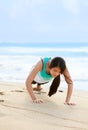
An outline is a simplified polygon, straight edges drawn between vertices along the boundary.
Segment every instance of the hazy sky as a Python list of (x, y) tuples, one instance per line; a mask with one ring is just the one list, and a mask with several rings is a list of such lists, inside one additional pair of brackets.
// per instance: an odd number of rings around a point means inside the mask
[(0, 42), (88, 42), (88, 0), (0, 0)]

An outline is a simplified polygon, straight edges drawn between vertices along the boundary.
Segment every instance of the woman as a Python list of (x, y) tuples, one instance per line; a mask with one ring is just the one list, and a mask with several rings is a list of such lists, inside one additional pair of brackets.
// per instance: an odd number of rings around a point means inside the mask
[(74, 103), (70, 103), (70, 100), (72, 92), (73, 87), (73, 83), (71, 79), (70, 75), (66, 66), (64, 59), (60, 57), (56, 57), (52, 59), (50, 58), (44, 57), (46, 58), (41, 59), (35, 66), (27, 78), (26, 82), (26, 86), (29, 94), (31, 97), (33, 102), (36, 103), (43, 103), (43, 100), (39, 99), (36, 99), (38, 98), (34, 95), (33, 91), (32, 84), (35, 84), (36, 82), (37, 86), (37, 87), (33, 89), (36, 90), (41, 90), (41, 86), (39, 85), (47, 83), (52, 79), (53, 79), (53, 81), (50, 87), (50, 89), (48, 95), (51, 96), (56, 93), (60, 83), (60, 74), (63, 74), (66, 82), (67, 82), (68, 86), (67, 96), (66, 97), (65, 104), (70, 105), (74, 105)]

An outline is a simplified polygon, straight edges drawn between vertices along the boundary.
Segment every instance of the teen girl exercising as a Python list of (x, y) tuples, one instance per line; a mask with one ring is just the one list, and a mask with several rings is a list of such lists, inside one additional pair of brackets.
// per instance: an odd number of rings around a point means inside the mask
[(39, 91), (41, 90), (41, 84), (43, 84), (48, 83), (52, 78), (53, 80), (49, 90), (48, 96), (51, 96), (56, 93), (60, 83), (60, 75), (63, 74), (66, 82), (68, 86), (67, 95), (65, 100), (65, 104), (70, 105), (75, 105), (75, 104), (70, 102), (70, 100), (72, 93), (73, 87), (73, 83), (70, 75), (68, 70), (64, 59), (60, 57), (56, 57), (52, 59), (50, 58), (44, 57), (46, 58), (41, 59), (34, 67), (28, 76), (26, 80), (26, 87), (31, 98), (34, 103), (43, 103), (43, 100), (42, 99), (38, 99), (35, 95), (33, 91), (32, 84), (36, 84), (35, 83), (37, 84), (36, 88), (34, 88), (34, 90)]

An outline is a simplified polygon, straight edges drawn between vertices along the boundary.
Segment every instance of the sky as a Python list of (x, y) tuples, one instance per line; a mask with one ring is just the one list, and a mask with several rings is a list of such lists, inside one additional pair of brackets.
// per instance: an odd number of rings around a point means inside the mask
[(73, 42), (77, 43), (80, 42), (87, 43), (88, 41), (88, 0), (0, 0), (0, 42), (33, 42), (37, 43), (46, 42), (55, 42), (60, 43), (65, 42), (69, 42), (73, 43)]

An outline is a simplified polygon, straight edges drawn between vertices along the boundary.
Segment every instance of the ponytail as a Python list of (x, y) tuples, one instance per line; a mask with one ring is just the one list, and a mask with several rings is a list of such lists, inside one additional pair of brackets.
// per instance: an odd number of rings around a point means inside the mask
[(56, 93), (58, 88), (60, 84), (60, 75), (58, 75), (53, 81), (50, 87), (49, 91), (48, 96), (51, 96)]

